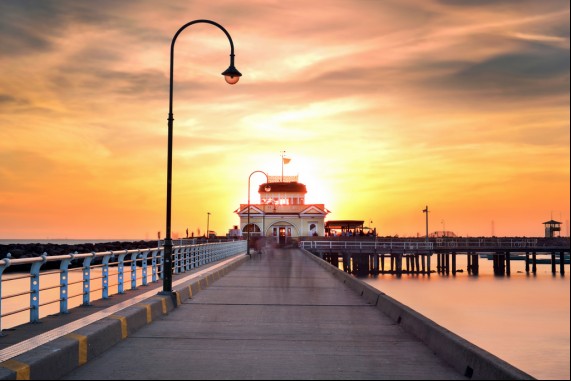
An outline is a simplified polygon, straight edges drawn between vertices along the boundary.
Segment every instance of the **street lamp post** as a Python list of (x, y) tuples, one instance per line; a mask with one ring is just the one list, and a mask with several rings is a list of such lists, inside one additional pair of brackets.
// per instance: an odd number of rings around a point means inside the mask
[(247, 226), (246, 224), (247, 230), (247, 255), (251, 256), (250, 251), (250, 232), (251, 228), (250, 223), (250, 184), (251, 176), (255, 173), (261, 173), (265, 175), (266, 177), (266, 189), (265, 187), (266, 192), (268, 192), (272, 189), (268, 186), (269, 180), (268, 176), (265, 172), (258, 170), (256, 170), (249, 175), (248, 184), (248, 196), (247, 217)]
[(211, 213), (209, 212), (207, 212), (207, 221), (206, 238), (206, 242), (208, 242), (209, 238), (209, 220)]
[(429, 235), (428, 230), (428, 214), (429, 212), (428, 207), (427, 205), (423, 211), (423, 213), (426, 213), (426, 236), (425, 240), (428, 244)]
[(230, 66), (222, 74), (228, 84), (236, 84), (241, 76), (241, 74), (234, 66), (234, 46), (231, 37), (224, 27), (213, 21), (200, 19), (189, 22), (181, 27), (174, 36), (171, 43), (170, 59), (169, 103), (168, 126), (168, 143), (167, 166), (167, 189), (166, 222), (166, 234), (164, 246), (163, 290), (162, 294), (172, 294), (172, 249), (171, 226), (171, 205), (172, 183), (172, 158), (173, 136), (173, 126), (174, 122), (173, 113), (173, 91), (174, 57), (174, 50), (176, 39), (183, 30), (192, 25), (200, 23), (212, 24), (222, 30), (228, 38), (230, 45)]

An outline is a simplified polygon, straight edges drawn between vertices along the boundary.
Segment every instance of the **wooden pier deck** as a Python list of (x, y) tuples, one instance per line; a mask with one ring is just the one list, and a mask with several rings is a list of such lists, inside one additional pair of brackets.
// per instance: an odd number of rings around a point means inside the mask
[(246, 262), (181, 305), (170, 314), (141, 329), (108, 351), (69, 374), (67, 379), (466, 379), (418, 339), (350, 289), (299, 249), (272, 249)]

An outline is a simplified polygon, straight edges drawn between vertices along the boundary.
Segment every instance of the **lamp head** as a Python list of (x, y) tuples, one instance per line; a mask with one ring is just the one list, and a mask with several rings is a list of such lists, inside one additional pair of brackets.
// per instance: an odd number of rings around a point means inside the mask
[(269, 185), (265, 187), (265, 191), (268, 192), (272, 191), (271, 190), (271, 188)]
[(227, 83), (232, 85), (237, 83), (242, 75), (234, 66), (232, 63), (223, 73), (220, 74), (224, 75), (224, 76)]

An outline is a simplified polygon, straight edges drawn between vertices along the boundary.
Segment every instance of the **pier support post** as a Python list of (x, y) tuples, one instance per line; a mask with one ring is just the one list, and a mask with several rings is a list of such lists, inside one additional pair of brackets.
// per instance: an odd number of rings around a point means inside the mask
[(421, 254), (421, 261), (422, 267), (421, 272), (424, 274), (426, 274), (426, 261), (428, 256), (424, 254)]
[(391, 272), (395, 272), (396, 270), (396, 254), (392, 254), (391, 252), (390, 256), (391, 258)]
[(445, 271), (446, 275), (449, 275), (450, 273), (450, 253), (446, 253), (445, 256)]
[(555, 275), (556, 273), (556, 254), (557, 253), (553, 252), (551, 254), (551, 266), (552, 274)]
[(467, 271), (470, 276), (472, 273), (472, 255), (469, 251), (467, 254)]
[(479, 275), (479, 256), (476, 252), (474, 255), (473, 253), (473, 274), (475, 275)]
[(427, 267), (428, 275), (432, 274), (431, 273), (431, 259), (432, 253), (429, 253), (427, 256)]
[(420, 273), (420, 260), (421, 254), (415, 254), (414, 259), (416, 263), (415, 262), (416, 273)]
[(564, 251), (560, 252), (560, 274), (563, 275), (565, 274), (564, 263), (565, 258), (564, 257)]
[(384, 273), (385, 271), (385, 255), (383, 252), (380, 256), (380, 261), (381, 273)]
[(437, 255), (437, 273), (441, 273), (441, 254), (439, 253), (435, 254)]
[(373, 256), (373, 268), (374, 274), (379, 274), (379, 255), (375, 252)]
[(511, 275), (511, 254), (508, 250), (505, 255), (506, 265), (506, 275), (509, 276)]
[(397, 271), (397, 275), (402, 275), (403, 263), (403, 254), (397, 254), (396, 257), (396, 263)]
[(525, 270), (528, 275), (530, 271), (530, 259), (529, 252), (526, 252), (525, 265)]
[(455, 277), (457, 271), (456, 264), (457, 255), (455, 252), (451, 254), (452, 256), (452, 273)]
[(532, 273), (535, 274), (537, 273), (537, 259), (536, 252), (533, 252), (532, 255)]

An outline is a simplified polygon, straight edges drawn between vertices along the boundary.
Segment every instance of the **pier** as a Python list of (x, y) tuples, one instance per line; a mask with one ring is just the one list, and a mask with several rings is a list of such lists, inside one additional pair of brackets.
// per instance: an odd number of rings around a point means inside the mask
[[(422, 274), (429, 275), (434, 272), (443, 275), (456, 275), (458, 270), (457, 263), (458, 256), (467, 256), (467, 274), (478, 276), (481, 256), (493, 260), (494, 274), (500, 276), (511, 276), (511, 261), (516, 260), (525, 260), (525, 273), (537, 274), (538, 263), (550, 263), (552, 274), (565, 274), (564, 264), (569, 262), (570, 247), (568, 238), (530, 239), (520, 238), (480, 239), (458, 238), (445, 239), (441, 238), (428, 241), (421, 239), (395, 239), (389, 238), (371, 239), (356, 238), (351, 240), (344, 238), (321, 238), (307, 237), (300, 242), (300, 247), (313, 253), (334, 266), (342, 268), (345, 272), (362, 276), (370, 274)], [(436, 267), (432, 266), (435, 257)]]
[[(142, 287), (134, 292), (152, 295), (122, 310), (115, 306), (98, 308), (97, 313), (103, 313), (115, 307), (108, 316), (88, 325), (80, 325), (72, 332), (0, 363), (0, 378), (8, 379), (18, 374), (33, 379), (61, 378), (66, 379), (312, 379), (532, 379), (528, 375), (452, 333), (405, 306), (304, 250), (298, 249), (263, 249), (261, 254), (249, 256), (239, 254), (174, 277), (175, 297), (156, 296), (157, 288)], [(90, 307), (79, 307), (84, 311)]]

